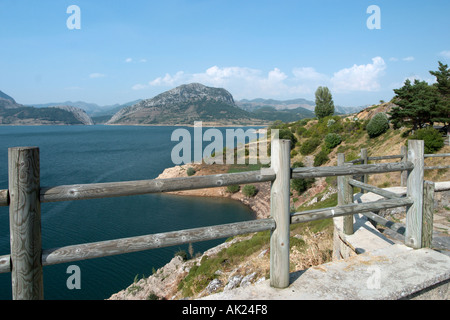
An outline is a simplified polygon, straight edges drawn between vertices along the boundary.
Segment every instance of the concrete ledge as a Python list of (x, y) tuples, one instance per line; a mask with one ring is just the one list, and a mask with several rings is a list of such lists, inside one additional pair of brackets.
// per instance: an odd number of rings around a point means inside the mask
[(309, 300), (313, 299), (334, 300), (377, 300), (421, 298), (444, 299), (449, 299), (450, 257), (427, 248), (415, 250), (400, 244), (396, 244), (372, 252), (368, 252), (342, 260), (332, 262), (291, 274), (290, 285), (287, 289), (279, 289), (271, 288), (268, 280), (261, 283), (215, 294), (201, 298), (205, 300)]
[[(354, 234), (350, 235), (345, 235), (343, 231), (343, 217), (338, 217), (333, 219), (334, 227), (333, 256), (333, 260), (347, 258), (362, 253), (387, 247), (395, 243), (383, 235), (372, 225), (366, 217), (361, 214), (355, 214), (353, 217), (353, 225)], [(365, 194), (359, 193), (354, 195), (354, 202), (357, 203), (371, 202), (383, 199), (382, 196), (370, 192)], [(406, 193), (406, 188), (402, 187), (384, 188), (385, 190), (402, 195)]]

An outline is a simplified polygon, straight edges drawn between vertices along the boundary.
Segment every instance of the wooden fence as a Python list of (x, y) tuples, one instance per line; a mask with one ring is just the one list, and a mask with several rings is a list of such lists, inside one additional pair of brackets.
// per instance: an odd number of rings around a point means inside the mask
[[(450, 153), (438, 154), (427, 154), (417, 157), (416, 151), (412, 149), (408, 152), (407, 146), (402, 146), (400, 155), (375, 156), (369, 157), (367, 149), (363, 148), (360, 153), (360, 158), (346, 162), (348, 164), (367, 164), (371, 161), (387, 160), (392, 159), (400, 159), (401, 162), (406, 163), (410, 160), (414, 160), (415, 166), (419, 166), (423, 167), (421, 176), (416, 179), (408, 179), (408, 170), (402, 171), (400, 180), (401, 186), (406, 187), (408, 191), (413, 191), (408, 193), (413, 198), (419, 197), (423, 199), (422, 208), (422, 215), (418, 217), (410, 216), (406, 226), (400, 223), (395, 223), (385, 218), (380, 216), (375, 212), (368, 211), (362, 212), (367, 218), (392, 230), (403, 236), (406, 244), (415, 247), (430, 247), (432, 239), (434, 200), (435, 185), (432, 181), (423, 181), (423, 170), (449, 169), (450, 165), (430, 166), (425, 166), (424, 159), (435, 157), (450, 157)], [(367, 192), (372, 192), (386, 198), (395, 199), (402, 198), (402, 195), (385, 190), (367, 184), (368, 180), (368, 173), (357, 177), (350, 178), (348, 182), (352, 187), (360, 188), (362, 193)], [(416, 227), (418, 219), (422, 220), (422, 227), (420, 230), (422, 233), (420, 245), (413, 243), (417, 240), (412, 239), (409, 232), (406, 231)], [(408, 185), (408, 181), (419, 185), (423, 185), (423, 189), (415, 192)], [(350, 222), (344, 222), (344, 229), (347, 225), (347, 232), (350, 232)], [(448, 191), (448, 188), (436, 191)]]
[[(222, 238), (266, 230), (271, 230), (270, 245), (270, 285), (277, 288), (286, 288), (289, 284), (289, 228), (291, 224), (336, 217), (345, 216), (346, 233), (353, 232), (353, 214), (403, 206), (407, 208), (406, 244), (414, 248), (422, 247), (423, 184), (423, 141), (409, 141), (408, 158), (396, 163), (350, 165), (344, 162), (344, 156), (340, 153), (338, 166), (297, 168), (290, 169), (290, 140), (274, 140), (271, 145), (271, 167), (256, 171), (167, 179), (71, 185), (48, 187), (40, 187), (39, 152), (38, 147), (17, 147), (8, 149), (8, 167), (9, 181), (8, 190), (0, 190), (0, 206), (9, 206), (11, 250), (9, 255), (0, 256), (0, 273), (12, 272), (12, 299), (43, 299), (43, 267), (51, 265), (189, 243)], [(41, 248), (41, 213), (40, 204), (46, 202), (66, 201), (135, 195), (192, 189), (207, 188), (239, 184), (264, 182), (271, 181), (270, 218), (155, 234), (46, 249)], [(290, 179), (297, 178), (326, 177), (337, 176), (339, 201), (337, 207), (290, 213), (289, 198)], [(401, 197), (378, 188), (364, 184), (365, 188), (383, 195), (387, 199), (361, 204), (352, 203), (352, 186), (362, 187), (357, 180), (351, 179), (352, 175), (363, 175), (392, 172), (407, 171), (407, 197)]]

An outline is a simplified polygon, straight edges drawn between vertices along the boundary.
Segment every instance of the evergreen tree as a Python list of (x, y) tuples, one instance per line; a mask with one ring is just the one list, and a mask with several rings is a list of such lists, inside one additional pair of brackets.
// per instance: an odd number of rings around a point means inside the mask
[(435, 76), (437, 81), (433, 86), (437, 89), (439, 97), (439, 101), (435, 109), (432, 113), (432, 120), (436, 122), (442, 122), (448, 125), (450, 124), (450, 70), (446, 64), (445, 65), (439, 61), (439, 66), (438, 71), (429, 71), (431, 75)]
[(316, 116), (320, 119), (334, 114), (334, 104), (330, 90), (326, 87), (323, 87), (319, 86), (315, 93), (315, 112)]
[(413, 85), (408, 78), (403, 87), (399, 89), (393, 89), (396, 95), (393, 99), (393, 103), (396, 104), (389, 113), (391, 120), (396, 128), (397, 127), (406, 124), (412, 125), (414, 130), (422, 128), (427, 124), (433, 125), (434, 117), (440, 100), (435, 87), (431, 86), (426, 82), (415, 79)]

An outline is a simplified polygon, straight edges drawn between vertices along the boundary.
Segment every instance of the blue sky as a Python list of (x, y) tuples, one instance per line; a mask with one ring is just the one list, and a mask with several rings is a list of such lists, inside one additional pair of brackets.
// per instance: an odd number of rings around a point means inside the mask
[[(340, 1), (230, 0), (93, 1), (61, 0), (46, 1), (16, 0), (0, 0), (0, 90), (10, 95), (23, 104), (82, 100), (103, 105), (126, 102), (141, 98), (146, 99), (184, 83), (199, 82), (209, 86), (223, 87), (231, 92), (236, 99), (270, 98), (281, 99), (303, 98), (314, 100), (314, 92), (319, 85), (329, 86), (336, 105), (356, 106), (376, 103), (393, 98), (393, 89), (401, 86), (406, 78), (417, 78), (431, 83), (435, 80), (427, 71), (437, 69), (438, 61), (450, 63), (450, 0), (415, 1), (347, 0)], [(66, 22), (72, 16), (66, 10), (71, 4), (80, 7), (80, 29), (68, 29)], [(366, 22), (372, 16), (366, 10), (372, 4), (380, 8), (380, 29), (368, 29)]]

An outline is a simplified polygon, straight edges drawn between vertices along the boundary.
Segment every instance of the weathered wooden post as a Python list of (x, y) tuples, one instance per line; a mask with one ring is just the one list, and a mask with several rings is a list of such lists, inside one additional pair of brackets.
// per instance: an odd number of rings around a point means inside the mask
[(422, 233), (421, 247), (431, 247), (432, 241), (433, 227), (434, 205), (434, 192), (435, 186), (434, 182), (428, 181), (424, 181), (423, 210)]
[[(350, 176), (337, 176), (338, 200), (338, 205), (342, 205), (349, 204), (353, 203), (353, 189), (349, 182)], [(350, 235), (354, 233), (353, 228), (353, 215), (347, 215), (343, 217), (343, 231), (345, 235)], [(343, 166), (345, 162), (345, 154), (341, 153), (337, 153), (337, 166)]]
[(277, 288), (285, 288), (289, 286), (289, 259), (290, 244), (289, 240), (290, 232), (290, 179), (291, 175), (290, 162), (290, 140), (280, 140), (276, 137), (272, 136), (271, 147), (271, 166), (276, 175), (276, 179), (272, 182), (270, 204), (272, 217), (275, 221), (277, 227), (271, 232), (270, 241), (270, 286)]
[[(407, 182), (408, 171), (406, 170), (402, 171), (401, 172), (401, 186), (406, 188)], [(405, 146), (401, 146), (401, 151), (402, 159), (401, 161), (405, 163), (408, 161), (407, 154), (407, 147)]]
[(10, 237), (12, 276), (12, 297), (16, 300), (32, 300), (43, 299), (43, 271), (41, 261), (41, 227), (40, 192), (39, 148), (35, 147), (18, 147), (16, 148), (9, 148), (8, 153), (9, 194), (10, 198)]
[(405, 244), (413, 248), (421, 248), (422, 242), (423, 201), (424, 173), (424, 140), (408, 140), (408, 160), (414, 164), (414, 168), (408, 172), (407, 183), (407, 196), (415, 201), (413, 205), (407, 207), (406, 218)]
[[(360, 156), (362, 160), (362, 164), (368, 164), (368, 152), (366, 148), (362, 148), (360, 152)], [(366, 174), (365, 173), (362, 177), (361, 181), (366, 184), (368, 183), (368, 175)], [(366, 191), (363, 189), (361, 189), (361, 193), (365, 193)]]

